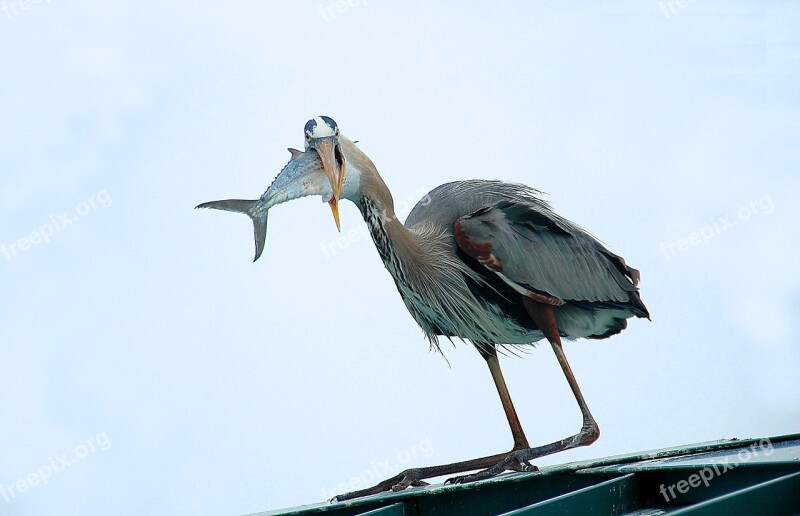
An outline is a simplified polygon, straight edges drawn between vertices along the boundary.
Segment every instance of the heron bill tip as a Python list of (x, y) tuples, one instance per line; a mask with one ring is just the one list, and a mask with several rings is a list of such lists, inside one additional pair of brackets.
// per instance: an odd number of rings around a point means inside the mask
[(328, 202), (330, 207), (337, 227), (337, 231), (341, 232), (340, 225), (340, 221), (338, 207), (338, 201), (335, 195)]

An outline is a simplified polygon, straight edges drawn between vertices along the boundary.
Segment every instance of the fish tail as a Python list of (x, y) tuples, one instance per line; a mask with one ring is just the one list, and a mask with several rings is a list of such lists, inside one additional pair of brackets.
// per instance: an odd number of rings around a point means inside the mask
[(254, 236), (256, 249), (254, 261), (258, 260), (262, 253), (264, 248), (267, 230), (268, 210), (260, 211), (256, 210), (259, 200), (247, 200), (231, 199), (227, 200), (212, 201), (200, 204), (195, 208), (204, 208), (221, 210), (245, 214), (249, 216), (253, 222), (254, 228)]

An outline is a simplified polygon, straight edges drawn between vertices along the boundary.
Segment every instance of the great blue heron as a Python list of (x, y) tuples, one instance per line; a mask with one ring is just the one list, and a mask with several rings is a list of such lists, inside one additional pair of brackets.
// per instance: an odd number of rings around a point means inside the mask
[[(628, 317), (650, 317), (636, 289), (640, 273), (578, 226), (555, 213), (539, 196), (539, 191), (522, 185), (490, 180), (457, 181), (437, 187), (411, 211), (404, 225), (396, 219), (392, 196), (371, 160), (350, 140), (340, 133), (336, 121), (321, 115), (305, 125), (306, 152), (292, 150), (292, 159), (258, 201), (230, 200), (205, 203), (197, 206), (245, 213), (254, 220), (257, 260), (264, 247), (268, 209), (276, 204), (309, 195), (321, 195), (330, 205), (338, 228), (339, 224), (338, 203), (342, 197), (355, 203), (363, 215), (377, 249), (409, 311), (435, 347), (440, 336), (470, 340), (487, 363), (511, 429), (514, 448), (509, 452), (441, 466), (409, 469), (370, 488), (338, 496), (342, 500), (424, 484), (423, 479), (478, 470), (475, 474), (450, 478), (448, 483), (461, 483), (488, 478), (508, 470), (535, 471), (529, 460), (592, 443), (599, 437), (599, 427), (592, 416), (563, 351), (561, 339), (602, 339), (623, 331)], [(544, 338), (549, 341), (583, 415), (583, 425), (577, 434), (543, 446), (531, 447), (524, 433), (507, 388), (498, 361), (497, 347), (530, 345)]]

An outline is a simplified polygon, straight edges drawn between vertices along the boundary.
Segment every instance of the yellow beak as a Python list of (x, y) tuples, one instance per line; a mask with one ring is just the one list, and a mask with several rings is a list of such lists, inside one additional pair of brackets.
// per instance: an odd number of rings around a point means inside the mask
[(338, 201), (334, 196), (329, 202), (330, 207), (334, 218), (337, 229), (337, 231), (341, 232), (340, 225), (340, 221), (338, 207)]
[(337, 228), (340, 232), (340, 223), (338, 207), (338, 203), (341, 191), (344, 175), (345, 164), (343, 156), (340, 153), (341, 164), (337, 163), (336, 156), (336, 149), (333, 137), (319, 138), (314, 147), (320, 157), (325, 172), (331, 185), (333, 196), (330, 200), (329, 203)]

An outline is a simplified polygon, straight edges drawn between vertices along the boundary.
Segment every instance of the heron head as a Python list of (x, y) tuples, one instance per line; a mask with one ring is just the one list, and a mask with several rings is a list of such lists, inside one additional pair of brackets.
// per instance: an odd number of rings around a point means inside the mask
[(319, 156), (326, 175), (330, 183), (333, 194), (328, 202), (332, 212), (337, 228), (340, 229), (338, 205), (345, 173), (345, 160), (339, 140), (339, 129), (335, 121), (327, 116), (318, 116), (305, 123), (305, 151), (315, 150)]

